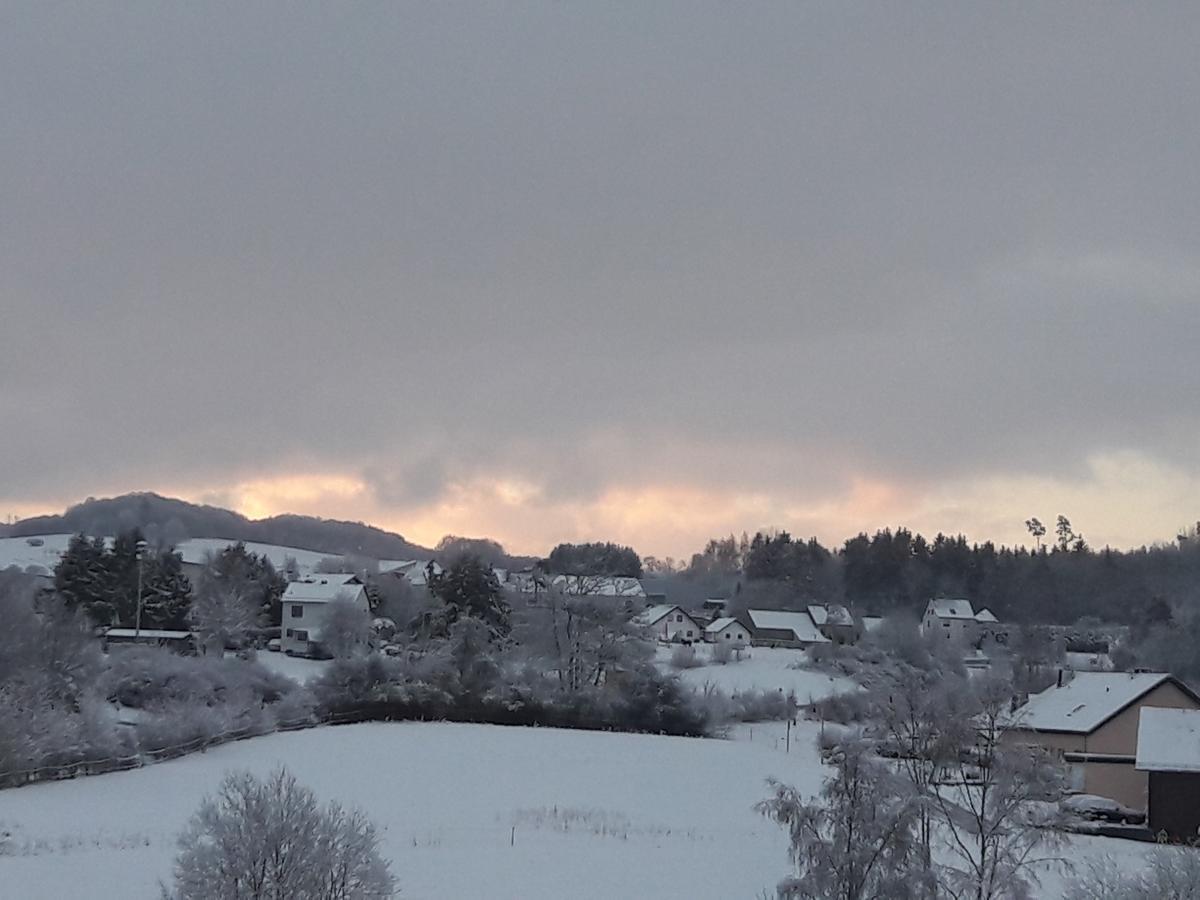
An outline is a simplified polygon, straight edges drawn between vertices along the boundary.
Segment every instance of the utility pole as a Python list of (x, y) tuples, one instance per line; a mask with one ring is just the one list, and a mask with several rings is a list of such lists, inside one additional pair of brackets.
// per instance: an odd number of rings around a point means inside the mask
[(137, 564), (137, 596), (135, 630), (135, 643), (140, 639), (142, 612), (142, 560), (144, 551), (147, 546), (145, 540), (139, 540), (136, 544), (135, 549), (135, 553)]

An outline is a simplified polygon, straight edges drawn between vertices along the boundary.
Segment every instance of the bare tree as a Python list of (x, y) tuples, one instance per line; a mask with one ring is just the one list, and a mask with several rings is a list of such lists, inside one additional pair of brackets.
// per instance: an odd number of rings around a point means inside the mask
[(174, 890), (166, 895), (177, 900), (375, 900), (395, 896), (395, 880), (378, 851), (378, 839), (374, 827), (360, 810), (346, 810), (334, 801), (322, 809), (312, 792), (281, 767), (264, 782), (247, 772), (227, 774), (216, 797), (205, 799), (178, 841), (180, 850), (175, 862)]
[(1031, 896), (1031, 883), (1037, 882), (1037, 866), (1058, 859), (1051, 855), (1064, 841), (1062, 833), (1049, 827), (1053, 822), (1035, 820), (1034, 812), (1042, 801), (1059, 799), (1062, 788), (1062, 771), (1042, 748), (1007, 744), (1004, 740), (1012, 697), (1012, 684), (1000, 676), (986, 675), (973, 683), (971, 715), (958, 717), (962, 729), (957, 755), (945, 760), (945, 779), (932, 795), (946, 836), (951, 864), (945, 868), (941, 881), (944, 892), (954, 900), (1022, 900)]
[(916, 863), (926, 876), (923, 896), (932, 897), (936, 892), (933, 853), (934, 835), (937, 811), (935, 796), (945, 761), (956, 756), (961, 734), (957, 722), (964, 713), (962, 697), (968, 692), (965, 678), (900, 664), (883, 685), (876, 689), (872, 698), (872, 715), (879, 724), (881, 741), (888, 755), (895, 758), (898, 771), (905, 777), (913, 799), (915, 814)]
[(614, 667), (629, 666), (648, 660), (653, 653), (653, 645), (641, 627), (635, 624), (620, 598), (591, 594), (580, 596), (565, 592), (560, 585), (550, 584), (541, 593), (541, 605), (535, 612), (531, 610), (517, 637), (519, 642), (540, 658), (557, 675), (563, 691), (576, 692), (586, 687), (602, 685)]

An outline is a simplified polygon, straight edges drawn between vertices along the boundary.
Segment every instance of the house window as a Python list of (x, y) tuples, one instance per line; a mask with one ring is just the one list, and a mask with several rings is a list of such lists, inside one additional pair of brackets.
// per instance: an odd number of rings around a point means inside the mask
[(726, 633), (725, 635), (725, 639), (727, 640), (731, 639), (732, 635), (730, 633)]
[(689, 639), (693, 637), (693, 630), (687, 630), (686, 635)]
[(676, 623), (681, 623), (683, 619), (682, 615), (681, 614), (677, 614), (675, 618)]
[(303, 618), (303, 609), (304, 609), (302, 604), (293, 604), (291, 608), (291, 614), (292, 618)]
[(307, 630), (295, 630), (293, 633), (294, 638), (299, 641), (304, 642), (308, 642), (308, 634)]
[(738, 637), (739, 640), (743, 640), (744, 639), (744, 635), (742, 633), (738, 633), (737, 637)]
[(289, 628), (290, 629), (286, 629), (285, 636), (290, 639), (293, 635), (293, 630)]

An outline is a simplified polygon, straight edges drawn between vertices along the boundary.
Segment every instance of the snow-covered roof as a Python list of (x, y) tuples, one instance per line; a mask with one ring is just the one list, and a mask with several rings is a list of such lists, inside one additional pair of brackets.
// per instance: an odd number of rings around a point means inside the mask
[(1079, 672), (1061, 687), (1053, 686), (1030, 697), (1027, 703), (1014, 712), (1012, 721), (1013, 727), (1034, 730), (1088, 734), (1146, 694), (1167, 681), (1178, 682), (1168, 673), (1139, 673)]
[(1106, 653), (1079, 652), (1067, 651), (1064, 655), (1064, 660), (1067, 667), (1076, 672), (1085, 671), (1113, 671), (1114, 663), (1110, 655)]
[(705, 628), (705, 633), (714, 634), (718, 633), (733, 624), (739, 624), (735, 617), (722, 617), (715, 620)]
[(652, 626), (673, 612), (677, 610), (685, 615), (689, 615), (677, 605), (662, 604), (648, 607), (637, 617), (637, 621), (641, 624)]
[(330, 602), (341, 597), (353, 600), (365, 590), (354, 574), (336, 573), (315, 575), (308, 579), (289, 583), (282, 597), (282, 602)]
[(808, 612), (761, 610), (747, 610), (747, 614), (754, 629), (790, 630), (794, 633), (797, 640), (806, 643), (827, 643), (828, 639), (819, 630)]
[(929, 609), (938, 619), (974, 619), (975, 615), (970, 602), (962, 599), (934, 599), (929, 601)]
[(825, 606), (817, 605), (808, 605), (807, 610), (814, 623), (819, 626), (826, 624), (828, 619), (828, 611)]
[(863, 616), (861, 620), (864, 631), (869, 633), (875, 631), (882, 626), (885, 617), (879, 616)]
[(977, 613), (974, 617), (977, 622), (986, 623), (999, 623), (997, 618), (989, 609), (984, 608)]
[(827, 607), (828, 624), (833, 626), (846, 627), (853, 627), (854, 623), (853, 617), (849, 610), (844, 606), (836, 604), (832, 604)]
[(1140, 770), (1184, 772), (1200, 772), (1200, 710), (1159, 708), (1146, 707), (1140, 711), (1136, 757), (1136, 768)]
[(185, 630), (141, 629), (127, 628), (110, 628), (105, 631), (105, 637), (112, 638), (138, 638), (146, 640), (181, 640), (193, 638), (193, 633)]

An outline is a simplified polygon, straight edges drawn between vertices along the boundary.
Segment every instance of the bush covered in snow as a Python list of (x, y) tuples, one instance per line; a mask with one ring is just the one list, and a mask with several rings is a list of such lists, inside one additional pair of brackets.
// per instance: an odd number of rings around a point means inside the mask
[(846, 725), (865, 722), (870, 718), (873, 710), (871, 698), (868, 694), (859, 692), (849, 692), (834, 695), (815, 701), (809, 706), (810, 714), (821, 721)]
[[(0, 613), (7, 626), (0, 631), (0, 720), (9, 724), (0, 730), (0, 785), (23, 783), (27, 780), (136, 765), (141, 754), (193, 748), (228, 734), (266, 733), (282, 722), (291, 723), (311, 719), (314, 700), (303, 688), (252, 661), (234, 658), (185, 657), (158, 647), (121, 647), (105, 657), (79, 612), (71, 612), (58, 598), (38, 594), (35, 582), (18, 572), (0, 572)], [(133, 729), (121, 722), (132, 720)]]
[(109, 655), (109, 666), (98, 681), (103, 695), (124, 707), (138, 710), (134, 729), (141, 750), (156, 751), (237, 735), (269, 733), (281, 724), (293, 724), (311, 719), (314, 701), (310, 694), (291, 680), (269, 670), (254, 661), (231, 657), (222, 658), (181, 656), (159, 647), (123, 647)]
[(704, 659), (698, 655), (695, 647), (689, 644), (681, 644), (672, 651), (670, 658), (670, 666), (675, 669), (686, 669), (702, 667), (705, 663)]
[(705, 732), (708, 720), (700, 707), (674, 677), (663, 674), (648, 662), (629, 667), (596, 684), (588, 682), (568, 690), (560, 678), (529, 662), (517, 646), (487, 644), (481, 632), (469, 626), (470, 619), (458, 621), (447, 640), (429, 645), (424, 651), (393, 658), (376, 655), (334, 661), (322, 675), (310, 684), (323, 713), (337, 719), (440, 720), (698, 735)]
[(321, 807), (312, 793), (282, 768), (262, 782), (248, 772), (227, 775), (217, 796), (205, 800), (179, 839), (180, 852), (176, 859), (174, 890), (166, 895), (177, 900), (209, 900), (213, 898), (286, 898), (292, 900), (381, 900), (395, 895), (395, 878), (379, 853), (376, 829), (360, 810), (346, 810), (334, 801)]

